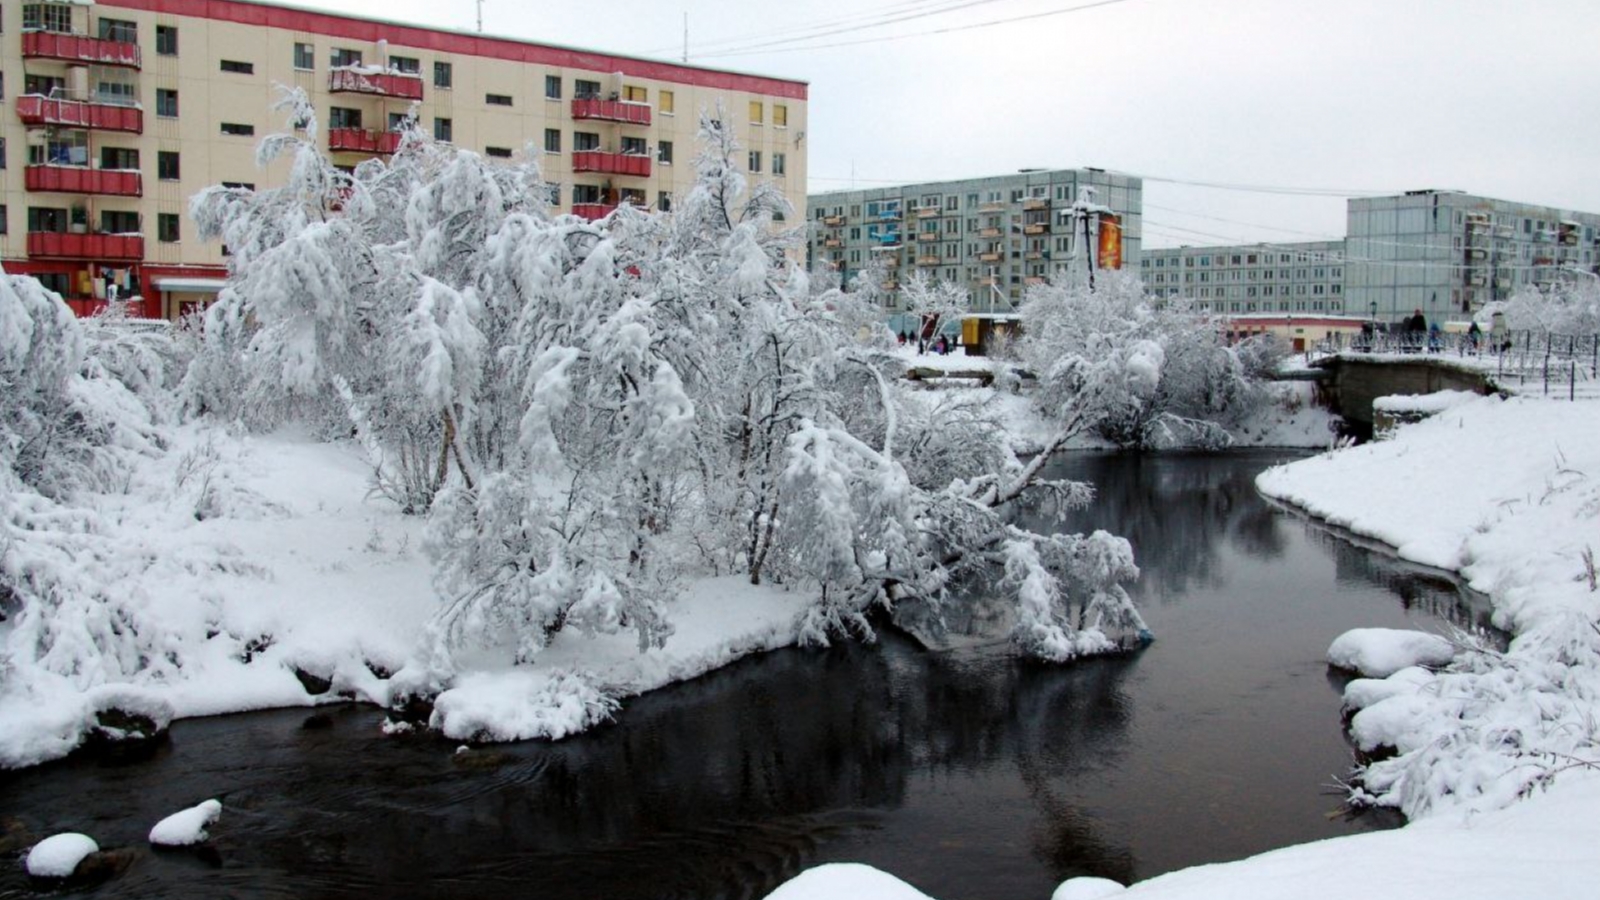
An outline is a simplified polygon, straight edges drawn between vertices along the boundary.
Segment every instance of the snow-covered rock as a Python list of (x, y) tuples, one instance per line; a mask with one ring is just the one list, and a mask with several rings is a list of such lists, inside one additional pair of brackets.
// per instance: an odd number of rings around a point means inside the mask
[(1119, 883), (1108, 879), (1084, 876), (1066, 880), (1052, 893), (1051, 900), (1100, 900), (1122, 894), (1126, 891), (1126, 887)]
[(1342, 634), (1333, 641), (1327, 653), (1327, 661), (1335, 667), (1352, 670), (1373, 678), (1384, 678), (1406, 668), (1416, 666), (1442, 666), (1448, 664), (1456, 654), (1452, 643), (1437, 635), (1401, 629), (1357, 628)]
[(1385, 678), (1358, 678), (1347, 684), (1343, 696), (1343, 707), (1350, 712), (1358, 711), (1395, 696), (1415, 693), (1434, 680), (1434, 674), (1420, 667), (1407, 667)]
[(223, 807), (218, 800), (211, 799), (168, 816), (156, 824), (149, 834), (149, 843), (159, 846), (188, 846), (205, 841), (209, 837), (206, 827), (217, 820)]
[(873, 900), (932, 900), (927, 895), (917, 890), (898, 878), (866, 865), (851, 863), (836, 863), (823, 865), (807, 870), (784, 884), (767, 896), (767, 900), (838, 900), (842, 898), (869, 898)]
[(25, 868), (29, 875), (41, 878), (67, 878), (73, 874), (80, 862), (100, 849), (92, 838), (80, 833), (63, 833), (49, 837), (35, 845), (26, 857)]

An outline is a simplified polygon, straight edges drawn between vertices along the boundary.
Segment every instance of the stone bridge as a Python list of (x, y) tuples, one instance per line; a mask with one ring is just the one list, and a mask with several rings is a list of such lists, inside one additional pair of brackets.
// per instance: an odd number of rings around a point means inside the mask
[(1492, 374), (1462, 363), (1453, 357), (1422, 355), (1402, 357), (1339, 354), (1312, 363), (1322, 403), (1344, 418), (1351, 432), (1364, 439), (1371, 437), (1374, 423), (1373, 402), (1376, 398), (1391, 395), (1420, 395), (1446, 390), (1464, 391), (1485, 394), (1497, 391)]

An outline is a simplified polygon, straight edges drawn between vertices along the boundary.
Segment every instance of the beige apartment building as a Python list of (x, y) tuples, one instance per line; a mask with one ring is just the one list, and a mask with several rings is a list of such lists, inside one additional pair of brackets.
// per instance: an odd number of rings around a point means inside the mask
[(288, 129), (283, 113), (271, 111), (281, 84), (305, 89), (321, 120), (317, 140), (342, 167), (395, 152), (402, 122), (413, 115), (424, 132), (494, 158), (536, 155), (560, 211), (597, 219), (623, 203), (666, 210), (692, 186), (699, 110), (721, 108), (732, 118), (750, 180), (774, 180), (801, 215), (805, 214), (807, 83), (242, 0), (76, 0), (0, 5), (0, 93), (11, 108), (0, 131), (0, 255), (7, 271), (37, 276), (84, 315), (101, 307), (109, 295), (143, 297), (145, 315), (167, 318), (214, 295), (226, 270), (220, 244), (199, 242), (187, 215), (188, 199), (198, 190), (218, 183), (267, 187), (282, 179), (282, 168), (258, 169), (254, 152), (261, 137)]

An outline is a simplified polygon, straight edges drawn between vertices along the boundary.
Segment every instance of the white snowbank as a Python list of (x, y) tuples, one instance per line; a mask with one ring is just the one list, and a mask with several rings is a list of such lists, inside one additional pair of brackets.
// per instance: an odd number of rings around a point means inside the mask
[(1450, 662), (1456, 652), (1449, 641), (1437, 635), (1411, 630), (1379, 628), (1360, 628), (1350, 630), (1336, 638), (1329, 647), (1326, 658), (1330, 664), (1339, 668), (1351, 670), (1372, 678), (1384, 678), (1403, 669), (1418, 666), (1441, 666)]
[(1436, 413), (1480, 398), (1482, 395), (1473, 392), (1448, 390), (1418, 395), (1391, 395), (1375, 398), (1373, 405), (1374, 412), (1404, 413)]
[[(1294, 846), (1229, 863), (1193, 867), (1134, 884), (1124, 891), (1107, 895), (1122, 900), (1349, 900), (1353, 898), (1403, 897), (1407, 900), (1504, 900), (1512, 897), (1545, 900), (1592, 900), (1600, 870), (1600, 858), (1595, 851), (1600, 832), (1595, 810), (1600, 809), (1600, 774), (1576, 773), (1556, 790), (1539, 793), (1509, 808), (1471, 818), (1442, 817), (1417, 822), (1395, 831), (1374, 832)], [(890, 876), (861, 865), (829, 865), (806, 871), (767, 896), (769, 900), (927, 900), (926, 896)]]
[(219, 818), (222, 807), (219, 801), (211, 799), (165, 817), (152, 828), (148, 837), (149, 843), (159, 846), (188, 846), (208, 840), (207, 827)]
[(61, 833), (45, 839), (34, 846), (27, 855), (25, 863), (26, 871), (32, 876), (42, 878), (65, 878), (71, 876), (80, 862), (89, 855), (98, 852), (99, 848), (94, 839), (79, 833)]

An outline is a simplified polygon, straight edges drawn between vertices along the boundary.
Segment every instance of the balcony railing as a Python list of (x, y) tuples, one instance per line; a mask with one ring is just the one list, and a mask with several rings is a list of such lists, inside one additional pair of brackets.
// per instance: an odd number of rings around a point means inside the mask
[(402, 136), (401, 132), (389, 131), (380, 132), (357, 128), (336, 128), (328, 130), (329, 151), (359, 152), (377, 154), (391, 154), (397, 151)]
[(28, 232), (27, 237), (27, 251), (30, 257), (47, 258), (67, 258), (110, 261), (136, 261), (144, 259), (144, 237), (137, 234), (85, 234), (50, 232)]
[(979, 236), (986, 238), (995, 238), (1002, 237), (1003, 233), (1002, 229), (995, 227), (986, 227), (979, 230)]
[(985, 252), (979, 254), (980, 261), (987, 262), (999, 262), (1003, 260), (1004, 254), (1000, 252)]
[(827, 227), (842, 227), (846, 222), (846, 217), (841, 215), (827, 216), (823, 218), (823, 224)]
[(421, 100), (423, 96), (422, 76), (390, 72), (380, 73), (369, 73), (349, 68), (339, 68), (329, 72), (329, 92), (334, 93), (355, 93), (414, 100)]
[(25, 188), (29, 191), (38, 191), (83, 194), (96, 194), (137, 197), (142, 196), (141, 173), (136, 170), (94, 169), (86, 166), (47, 165), (30, 165), (25, 167)]
[(1023, 200), (1023, 210), (1043, 210), (1049, 208), (1049, 200), (1044, 198), (1029, 197)]
[(936, 206), (923, 207), (916, 210), (916, 214), (917, 218), (922, 219), (937, 217), (940, 213), (940, 208)]
[(919, 242), (931, 242), (940, 241), (941, 235), (936, 232), (924, 232), (916, 235), (916, 240)]
[(576, 173), (589, 172), (641, 177), (649, 177), (651, 173), (651, 159), (648, 155), (613, 153), (601, 151), (575, 151), (572, 156), (572, 171)]
[(17, 113), (23, 124), (29, 127), (51, 125), (142, 134), (142, 111), (139, 107), (94, 103), (51, 98), (38, 94), (25, 94), (17, 98)]
[(577, 98), (572, 101), (572, 118), (580, 120), (600, 120), (648, 126), (652, 120), (652, 108), (648, 104), (628, 101), (590, 98)]
[(135, 43), (46, 31), (30, 31), (22, 34), (22, 54), (24, 58), (51, 59), (139, 69), (141, 65), (140, 47)]
[(1048, 225), (1044, 223), (1031, 223), (1024, 225), (1023, 230), (1024, 234), (1031, 235), (1038, 235), (1048, 233)]
[(591, 221), (601, 219), (617, 210), (617, 205), (600, 203), (574, 203), (572, 209), (573, 214), (580, 217)]
[(937, 256), (919, 256), (916, 260), (917, 266), (938, 266), (941, 262), (941, 258)]
[(836, 238), (828, 238), (823, 241), (823, 246), (831, 249), (842, 248), (844, 244), (843, 240)]

